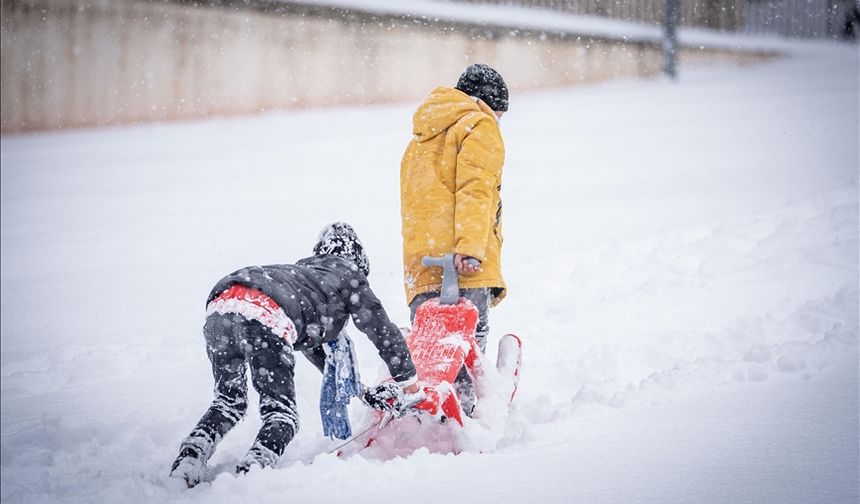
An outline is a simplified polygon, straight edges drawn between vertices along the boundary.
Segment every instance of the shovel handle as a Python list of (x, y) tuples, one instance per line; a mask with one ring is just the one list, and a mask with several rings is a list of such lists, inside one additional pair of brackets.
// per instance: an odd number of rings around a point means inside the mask
[(440, 293), (440, 304), (444, 304), (449, 305), (458, 303), (459, 297), (459, 289), (458, 274), (454, 262), (454, 254), (450, 253), (440, 257), (424, 256), (421, 263), (426, 267), (443, 267), (442, 281), (442, 285)]

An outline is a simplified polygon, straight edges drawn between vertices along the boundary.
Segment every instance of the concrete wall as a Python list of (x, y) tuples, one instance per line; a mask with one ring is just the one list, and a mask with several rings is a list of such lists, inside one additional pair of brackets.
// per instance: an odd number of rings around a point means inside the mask
[[(661, 72), (660, 48), (652, 41), (620, 41), (593, 39), (567, 34), (514, 31), (509, 28), (443, 24), (430, 21), (251, 1), (249, 6), (196, 6), (188, 3), (121, 0), (2, 0), (2, 132), (11, 132), (120, 124), (252, 113), (274, 109), (416, 100), (438, 85), (452, 85), (466, 64), (481, 60), (501, 70), (513, 92), (630, 76), (650, 76)], [(708, 59), (710, 51), (697, 50), (687, 58)], [(713, 57), (733, 58), (732, 53), (714, 52)]]

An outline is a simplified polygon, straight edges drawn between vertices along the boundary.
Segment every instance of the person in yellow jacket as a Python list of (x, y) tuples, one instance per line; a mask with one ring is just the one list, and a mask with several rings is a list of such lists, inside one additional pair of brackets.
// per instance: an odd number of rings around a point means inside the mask
[[(505, 150), (498, 122), (508, 109), (508, 89), (501, 75), (488, 65), (478, 63), (467, 67), (454, 88), (439, 87), (430, 92), (413, 116), (413, 140), (409, 143), (401, 163), (401, 203), (405, 291), (413, 320), (418, 306), (428, 299), (438, 296), (441, 288), (441, 274), (438, 268), (427, 268), (420, 263), (423, 257), (454, 253), (456, 266), (460, 276), (461, 295), (472, 301), (479, 310), (476, 338), (483, 352), (489, 330), (487, 312), (505, 297), (506, 287), (501, 271), (502, 228), (501, 181)], [(464, 368), (458, 377), (457, 388), (464, 410), (469, 414), (474, 406), (474, 392)]]

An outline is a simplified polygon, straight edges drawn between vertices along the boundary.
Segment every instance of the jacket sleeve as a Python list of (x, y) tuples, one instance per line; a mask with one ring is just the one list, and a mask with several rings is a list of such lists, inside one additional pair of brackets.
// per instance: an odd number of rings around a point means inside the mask
[(401, 386), (407, 386), (417, 381), (417, 373), (406, 343), (398, 327), (391, 322), (380, 301), (371, 290), (366, 278), (362, 278), (358, 286), (351, 294), (348, 301), (350, 314), (356, 327), (368, 336), (373, 345), (377, 348), (378, 354), (387, 367), (393, 379)]
[(504, 149), (497, 126), (490, 118), (480, 119), (464, 138), (457, 159), (455, 198), (455, 223), (454, 236), (456, 253), (474, 257), (483, 262), (486, 257), (486, 245), (492, 228), (495, 210), (494, 197), (501, 174), (504, 157)]

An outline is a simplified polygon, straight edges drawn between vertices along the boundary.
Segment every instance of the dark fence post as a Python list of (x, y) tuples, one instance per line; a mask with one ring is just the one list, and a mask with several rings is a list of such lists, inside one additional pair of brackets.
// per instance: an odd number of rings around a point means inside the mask
[(680, 0), (666, 0), (665, 17), (665, 32), (662, 44), (664, 59), (664, 71), (670, 78), (675, 79), (677, 74), (677, 40), (676, 31), (680, 10)]

